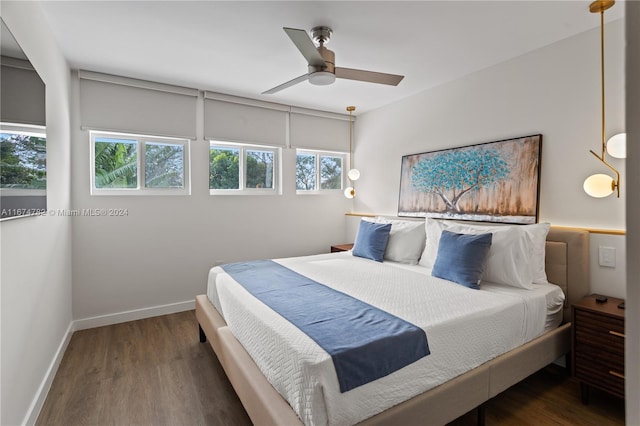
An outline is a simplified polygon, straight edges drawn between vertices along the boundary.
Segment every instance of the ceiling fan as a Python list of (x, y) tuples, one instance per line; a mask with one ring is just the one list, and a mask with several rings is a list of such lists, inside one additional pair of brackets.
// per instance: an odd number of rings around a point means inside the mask
[(313, 39), (319, 46), (315, 45), (305, 30), (284, 27), (283, 29), (308, 62), (308, 73), (265, 91), (261, 94), (272, 94), (306, 80), (315, 85), (330, 85), (338, 78), (362, 81), (397, 86), (405, 76), (347, 68), (335, 67), (335, 56), (333, 51), (327, 49), (324, 45), (329, 42), (332, 32), (331, 28), (322, 26), (312, 28), (311, 33)]

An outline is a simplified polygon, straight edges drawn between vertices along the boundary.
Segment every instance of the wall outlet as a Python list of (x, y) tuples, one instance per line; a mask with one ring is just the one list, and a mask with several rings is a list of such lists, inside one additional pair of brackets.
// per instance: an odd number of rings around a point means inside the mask
[(616, 249), (613, 247), (609, 247), (599, 246), (599, 266), (609, 267), (616, 268)]

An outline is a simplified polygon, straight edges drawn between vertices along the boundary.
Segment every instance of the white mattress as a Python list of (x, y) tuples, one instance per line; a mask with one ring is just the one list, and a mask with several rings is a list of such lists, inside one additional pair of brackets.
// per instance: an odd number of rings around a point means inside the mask
[(474, 290), (434, 277), (424, 267), (375, 262), (353, 256), (349, 252), (275, 260), (282, 265), (342, 292), (349, 294), (425, 329), (431, 354), (383, 378), (341, 394), (331, 356), (304, 333), (251, 295), (218, 267), (210, 269), (207, 296), (223, 316), (232, 332), (252, 357), (267, 379), (290, 404), (306, 425), (348, 425), (356, 423), (455, 377), (542, 334), (550, 322), (559, 324), (558, 316), (549, 322), (548, 312), (562, 311), (563, 294), (559, 287), (552, 285), (538, 285), (532, 291), (483, 282), (480, 290)]

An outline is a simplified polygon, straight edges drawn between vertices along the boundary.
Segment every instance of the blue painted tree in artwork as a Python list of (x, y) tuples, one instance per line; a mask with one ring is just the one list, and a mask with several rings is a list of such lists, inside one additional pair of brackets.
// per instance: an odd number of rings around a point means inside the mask
[(507, 177), (510, 172), (508, 164), (496, 149), (489, 148), (485, 149), (477, 149), (452, 150), (440, 152), (415, 164), (411, 172), (412, 186), (416, 191), (437, 194), (446, 205), (447, 212), (460, 213), (459, 200), (469, 193), (491, 185)]

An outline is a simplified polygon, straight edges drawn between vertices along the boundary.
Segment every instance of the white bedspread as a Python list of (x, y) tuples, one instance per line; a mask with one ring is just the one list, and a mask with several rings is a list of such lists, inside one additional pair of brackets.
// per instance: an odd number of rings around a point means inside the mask
[(348, 425), (356, 423), (436, 386), (539, 336), (544, 331), (549, 300), (562, 300), (560, 288), (553, 285), (541, 285), (529, 290), (484, 283), (481, 290), (473, 290), (429, 275), (428, 271), (419, 266), (409, 268), (387, 263), (379, 263), (352, 256), (350, 252), (329, 254), (276, 260), (282, 265), (342, 292), (349, 294), (423, 328), (426, 333), (431, 354), (406, 367), (378, 380), (344, 393), (340, 393), (335, 370), (330, 356), (304, 333), (251, 295), (220, 268), (212, 268), (209, 274), (208, 298), (225, 319), (230, 329), (254, 360), (267, 379), (290, 404), (306, 425)]

